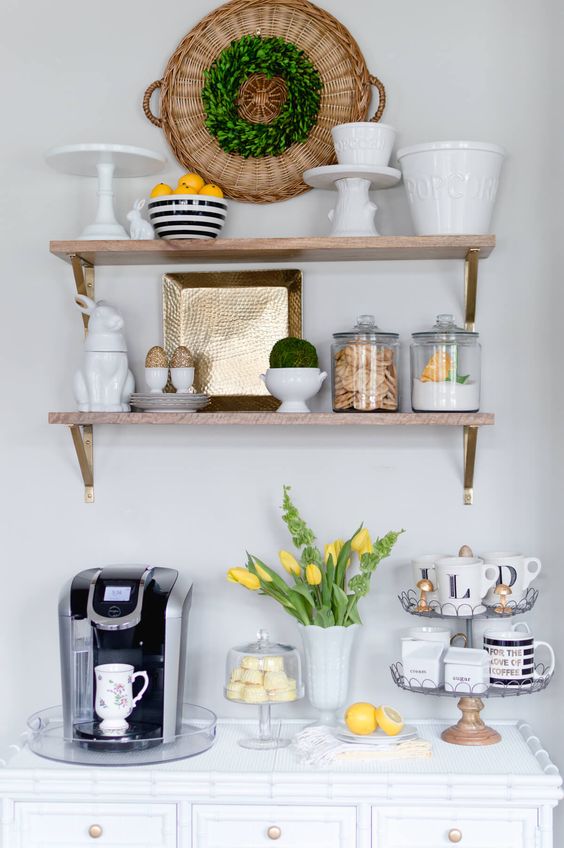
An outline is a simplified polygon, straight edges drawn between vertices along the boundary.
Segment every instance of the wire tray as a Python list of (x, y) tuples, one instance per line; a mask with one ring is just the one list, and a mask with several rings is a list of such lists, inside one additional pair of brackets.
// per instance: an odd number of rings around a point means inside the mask
[(390, 669), (393, 681), (398, 687), (411, 692), (427, 695), (457, 697), (478, 697), (482, 698), (509, 697), (534, 694), (547, 688), (553, 675), (546, 672), (546, 667), (542, 664), (535, 665), (535, 677), (531, 683), (521, 683), (513, 681), (501, 686), (487, 686), (483, 684), (477, 684), (473, 687), (460, 685), (454, 688), (448, 684), (439, 685), (431, 680), (423, 681), (425, 685), (421, 685), (418, 680), (413, 678), (409, 679), (403, 674), (403, 666), (400, 661), (391, 665)]
[(451, 603), (441, 604), (435, 600), (428, 601), (428, 610), (418, 610), (419, 596), (417, 590), (411, 589), (399, 593), (398, 598), (404, 610), (408, 613), (429, 619), (450, 617), (454, 618), (477, 619), (491, 618), (502, 619), (529, 612), (534, 607), (539, 593), (538, 589), (530, 587), (523, 598), (518, 602), (512, 601), (508, 602), (504, 613), (496, 612), (497, 606), (487, 606), (483, 604), (473, 607), (467, 604), (463, 604), (458, 607)]

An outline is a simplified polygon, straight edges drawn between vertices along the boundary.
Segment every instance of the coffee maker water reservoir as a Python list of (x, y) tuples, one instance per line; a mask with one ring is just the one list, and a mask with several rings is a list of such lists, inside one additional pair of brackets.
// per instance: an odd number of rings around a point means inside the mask
[[(185, 663), (186, 633), (192, 586), (174, 569), (138, 565), (90, 568), (77, 574), (62, 591), (59, 603), (59, 614), (64, 734), (66, 742), (77, 742), (103, 750), (135, 750), (173, 741), (181, 726)], [(95, 707), (96, 689), (95, 668), (114, 664), (146, 672), (148, 679), (147, 691), (134, 707), (127, 721), (127, 729), (117, 733), (103, 730)]]

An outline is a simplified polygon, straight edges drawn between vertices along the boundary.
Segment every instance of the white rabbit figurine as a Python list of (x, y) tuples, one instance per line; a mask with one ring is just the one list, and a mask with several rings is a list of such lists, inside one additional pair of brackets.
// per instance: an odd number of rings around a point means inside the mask
[(152, 224), (141, 217), (141, 211), (145, 205), (145, 199), (137, 199), (134, 203), (133, 209), (127, 213), (127, 220), (131, 222), (130, 227), (130, 236), (132, 240), (151, 240), (155, 238), (155, 233)]
[(124, 322), (120, 313), (114, 307), (102, 300), (97, 302), (84, 295), (77, 295), (75, 300), (80, 311), (90, 316), (87, 335), (85, 339), (82, 367), (75, 373), (73, 384), (74, 392), (80, 412), (106, 411), (111, 412), (130, 412), (129, 400), (134, 389), (134, 378), (128, 366), (127, 347), (123, 331)]

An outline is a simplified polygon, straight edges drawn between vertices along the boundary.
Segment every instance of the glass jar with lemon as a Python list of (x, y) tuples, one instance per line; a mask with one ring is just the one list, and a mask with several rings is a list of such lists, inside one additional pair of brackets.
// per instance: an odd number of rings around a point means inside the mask
[(412, 409), (417, 412), (479, 411), (480, 403), (480, 383), (481, 349), (478, 339), (480, 334), (457, 326), (451, 314), (439, 314), (435, 324), (430, 330), (412, 333), (411, 356), (411, 391)]

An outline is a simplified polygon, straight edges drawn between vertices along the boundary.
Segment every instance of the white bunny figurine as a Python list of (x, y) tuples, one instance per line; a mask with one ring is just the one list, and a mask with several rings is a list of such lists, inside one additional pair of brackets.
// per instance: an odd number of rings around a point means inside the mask
[(130, 227), (130, 236), (132, 240), (151, 240), (155, 238), (155, 233), (152, 224), (141, 217), (141, 211), (145, 205), (145, 199), (137, 199), (134, 203), (133, 209), (127, 213), (127, 220), (131, 222)]
[(97, 302), (84, 295), (77, 295), (75, 300), (80, 311), (89, 316), (88, 334), (85, 339), (82, 367), (75, 373), (73, 384), (74, 392), (80, 412), (106, 411), (111, 412), (130, 412), (129, 400), (134, 389), (134, 378), (128, 366), (127, 347), (123, 331), (124, 322), (120, 313), (114, 307), (102, 300)]

